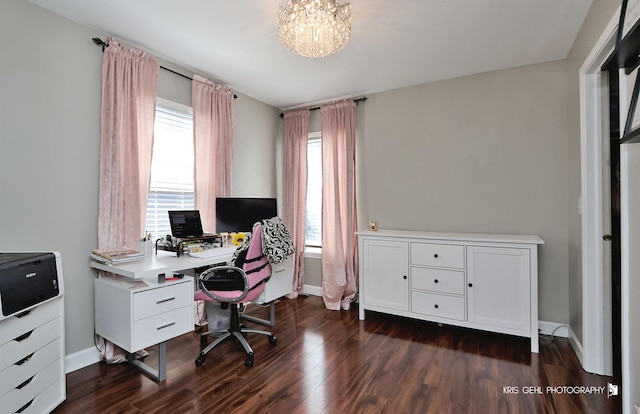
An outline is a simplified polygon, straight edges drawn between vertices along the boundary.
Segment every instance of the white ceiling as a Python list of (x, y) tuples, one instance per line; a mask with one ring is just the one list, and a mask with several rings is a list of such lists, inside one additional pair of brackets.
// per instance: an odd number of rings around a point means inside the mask
[(352, 35), (347, 47), (336, 54), (320, 59), (305, 58), (291, 53), (279, 44), (276, 23), (279, 0), (29, 0), (36, 4), (177, 64), (198, 72), (235, 90), (281, 109), (311, 104), (472, 74), (565, 58), (593, 0), (352, 0)]

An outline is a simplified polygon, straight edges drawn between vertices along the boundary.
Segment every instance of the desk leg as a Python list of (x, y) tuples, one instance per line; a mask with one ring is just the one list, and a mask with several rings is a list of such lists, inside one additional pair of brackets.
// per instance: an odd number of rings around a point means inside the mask
[(162, 382), (166, 380), (166, 342), (161, 342), (163, 343), (158, 344), (158, 370), (152, 367), (138, 359), (135, 358), (135, 354), (128, 354), (130, 359), (129, 362), (137, 368), (158, 382)]
[(275, 326), (275, 301), (271, 301), (273, 302), (270, 302), (270, 319), (268, 322), (267, 320), (248, 315), (241, 314), (241, 319), (244, 319), (257, 323), (271, 327)]

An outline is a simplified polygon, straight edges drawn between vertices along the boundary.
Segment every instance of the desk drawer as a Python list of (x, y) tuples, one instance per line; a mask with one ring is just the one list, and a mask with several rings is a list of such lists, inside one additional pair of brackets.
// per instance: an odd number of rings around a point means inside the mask
[(417, 313), (445, 318), (459, 320), (465, 320), (465, 301), (464, 297), (460, 297), (427, 293), (424, 292), (412, 291), (412, 312)]
[(192, 283), (172, 283), (158, 288), (137, 292), (133, 294), (133, 320), (135, 321), (143, 319), (187, 306), (191, 307), (193, 302), (194, 288)]
[(61, 323), (60, 319), (55, 319), (7, 342), (0, 347), (0, 370), (3, 370), (27, 357), (47, 344), (61, 337)]
[(437, 244), (425, 243), (411, 243), (411, 264), (414, 265), (439, 267), (459, 269), (464, 269), (464, 246), (458, 245)]
[(149, 346), (155, 345), (191, 331), (194, 329), (193, 310), (192, 302), (188, 306), (143, 319), (135, 321), (133, 327), (133, 339), (131, 353)]
[(257, 303), (268, 303), (292, 292), (293, 254), (286, 259), (279, 263), (271, 265), (272, 269), (272, 273), (271, 277), (265, 286), (263, 293), (256, 300)]
[(460, 271), (428, 268), (411, 267), (411, 289), (427, 290), (436, 292), (463, 295), (465, 291), (464, 282), (464, 272)]

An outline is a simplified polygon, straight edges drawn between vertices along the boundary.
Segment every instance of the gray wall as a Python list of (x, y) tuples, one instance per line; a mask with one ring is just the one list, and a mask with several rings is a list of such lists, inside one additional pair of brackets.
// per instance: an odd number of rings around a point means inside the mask
[(359, 219), (362, 229), (369, 220), (379, 220), (380, 228), (464, 232), (537, 234), (546, 242), (539, 250), (540, 320), (568, 323), (568, 303), (567, 156), (567, 75), (563, 62), (552, 62), (454, 79), (370, 95), (358, 113), (359, 131), (362, 135), (361, 159), (363, 171), (359, 185), (361, 215)]
[[(539, 288), (540, 320), (569, 323), (568, 237), (567, 112), (567, 72), (563, 60), (465, 77), (368, 95), (369, 99), (357, 108), (358, 155), (357, 198), (360, 229), (370, 220), (379, 220), (380, 228), (464, 232), (536, 234), (546, 241), (540, 248)], [(307, 284), (321, 285), (321, 276), (315, 259), (306, 259), (305, 275)], [(312, 111), (310, 131), (319, 130), (319, 122)]]
[[(559, 61), (487, 73), (368, 95), (369, 99), (357, 108), (358, 198), (359, 227), (364, 228), (369, 220), (379, 220), (380, 228), (464, 232), (536, 234), (546, 241), (540, 248), (540, 320), (569, 323), (568, 237), (567, 112), (567, 73), (564, 62)], [(316, 259), (306, 259), (306, 283), (320, 286), (321, 280)], [(310, 131), (320, 129), (316, 112), (312, 112)]]
[(15, 250), (39, 251), (58, 250), (62, 255), (65, 290), (66, 354), (93, 346), (93, 274), (89, 267), (88, 252), (97, 245), (98, 176), (101, 96), (101, 50), (92, 43), (91, 38), (96, 33), (25, 1), (10, 0), (0, 2), (0, 37), (7, 41), (0, 42), (0, 52), (3, 62), (0, 66), (0, 126), (0, 193), (2, 198), (0, 220), (0, 251)]
[[(107, 37), (23, 0), (3, 0), (0, 4), (0, 37), (6, 40), (0, 43), (2, 62), (0, 66), (0, 195), (2, 202), (0, 206), (0, 251), (26, 250), (31, 251), (59, 250), (62, 254), (65, 288), (66, 354), (70, 354), (92, 347), (94, 343), (93, 281), (95, 274), (89, 267), (88, 252), (97, 245), (97, 231), (102, 51), (90, 41), (93, 36)], [(274, 150), (279, 124), (277, 109), (240, 94), (234, 102), (235, 124), (235, 148), (233, 193), (237, 195), (276, 196)], [(159, 95), (189, 104), (192, 89), (189, 81), (161, 71)]]

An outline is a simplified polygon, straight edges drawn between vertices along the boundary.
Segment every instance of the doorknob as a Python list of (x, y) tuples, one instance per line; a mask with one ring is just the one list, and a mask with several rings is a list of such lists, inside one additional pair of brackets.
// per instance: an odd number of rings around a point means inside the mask
[(611, 241), (612, 239), (612, 235), (610, 234), (606, 234), (603, 236), (603, 240), (606, 241)]

